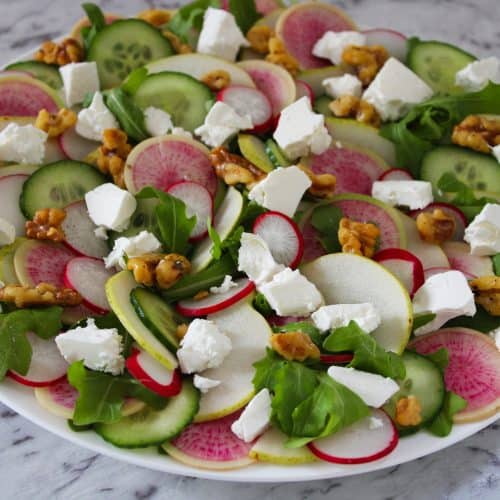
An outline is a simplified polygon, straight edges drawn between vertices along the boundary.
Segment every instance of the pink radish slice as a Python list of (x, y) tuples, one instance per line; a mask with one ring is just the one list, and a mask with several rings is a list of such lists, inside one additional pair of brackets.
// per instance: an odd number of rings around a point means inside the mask
[(294, 221), (282, 213), (270, 211), (259, 216), (256, 220), (253, 227), (253, 232), (264, 239), (268, 246), (274, 258), (277, 262), (293, 269), (299, 265), (304, 252), (304, 244), (302, 235), (298, 227)]
[(330, 365), (335, 364), (344, 364), (349, 363), (353, 360), (354, 356), (352, 353), (342, 353), (338, 354), (320, 354), (320, 362), (324, 364)]
[(413, 254), (409, 251), (397, 248), (391, 248), (380, 251), (372, 259), (378, 262), (390, 271), (401, 281), (412, 297), (417, 290), (423, 285), (425, 280), (423, 267), (421, 261)]
[(19, 200), (21, 195), (24, 182), (28, 179), (28, 175), (20, 175), (11, 175), (0, 178), (0, 217), (1, 217), (11, 223), (15, 227), (17, 236), (25, 235), (25, 224), (26, 220), (19, 207)]
[(74, 128), (70, 128), (63, 133), (59, 138), (59, 144), (61, 149), (68, 159), (80, 161), (86, 158), (91, 153), (97, 149), (100, 145), (100, 143), (86, 139), (77, 134)]
[(240, 301), (254, 291), (255, 285), (249, 279), (244, 278), (234, 282), (238, 285), (230, 289), (227, 292), (219, 294), (211, 294), (207, 297), (201, 300), (196, 300), (192, 299), (180, 301), (176, 307), (179, 313), (188, 317), (193, 317), (204, 316), (222, 311)]
[(261, 14), (266, 15), (270, 13), (279, 8), (283, 7), (283, 3), (279, 0), (255, 0), (255, 4), (256, 6), (257, 12)]
[(386, 48), (390, 55), (404, 62), (407, 56), (407, 40), (406, 36), (399, 32), (389, 29), (376, 28), (374, 29), (366, 30), (362, 32), (367, 38), (367, 45), (381, 45)]
[(467, 243), (456, 241), (449, 241), (442, 244), (442, 248), (446, 255), (452, 269), (459, 270), (472, 279), (481, 276), (494, 275), (492, 261), (488, 256), (478, 256), (470, 254), (470, 247)]
[(30, 365), (27, 375), (22, 375), (13, 371), (9, 372), (10, 377), (22, 384), (33, 387), (41, 387), (48, 386), (58, 381), (63, 377), (65, 377), (68, 365), (60, 353), (53, 339), (46, 340), (42, 339), (32, 332), (28, 332), (26, 336), (31, 345), (32, 351), (32, 356)]
[(58, 161), (67, 159), (66, 155), (61, 148), (59, 143), (59, 139), (52, 138), (54, 139), (48, 139), (45, 145), (45, 149), (44, 164), (52, 163)]
[(194, 182), (181, 182), (172, 186), (168, 189), (168, 193), (184, 202), (186, 206), (187, 215), (190, 217), (195, 215), (197, 219), (195, 227), (191, 234), (191, 241), (197, 241), (205, 237), (208, 229), (207, 224), (208, 219), (213, 219), (213, 212), (214, 208), (213, 199), (209, 191), (203, 186)]
[(282, 316), (272, 315), (267, 318), (268, 323), (272, 326), (275, 327), (285, 326), (286, 325), (292, 323), (300, 322), (305, 320), (308, 318), (302, 317), (286, 316)]
[(305, 82), (301, 80), (295, 80), (296, 87), (297, 93), (297, 99), (301, 99), (300, 98), (305, 96), (309, 98), (312, 104), (315, 98), (313, 90), (310, 85)]
[(447, 215), (453, 217), (455, 224), (455, 229), (454, 233), (452, 237), (453, 240), (462, 242), (463, 240), (465, 229), (468, 224), (467, 218), (465, 216), (462, 211), (453, 205), (447, 203), (439, 202), (433, 202), (423, 209), (419, 210), (413, 210), (408, 214), (415, 219), (416, 219), (420, 213), (425, 212), (432, 212), (437, 209), (441, 210)]
[(69, 326), (73, 325), (86, 318), (100, 316), (96, 311), (89, 308), (85, 304), (81, 304), (77, 306), (67, 307), (64, 308), (61, 318), (62, 324)]
[(108, 312), (110, 308), (105, 291), (105, 285), (107, 281), (114, 273), (106, 269), (103, 262), (99, 260), (87, 257), (76, 257), (67, 263), (64, 276), (64, 282), (66, 286), (78, 292), (82, 297), (85, 305), (98, 313), (103, 313)]
[[(366, 463), (381, 459), (393, 451), (397, 446), (399, 439), (398, 433), (390, 417), (380, 409), (371, 409), (371, 415), (332, 435), (312, 442), (308, 445), (313, 454), (324, 461), (340, 464), (359, 464)], [(378, 426), (372, 425), (372, 419), (377, 419)]]
[(486, 335), (471, 329), (463, 328), (446, 328), (417, 338), (408, 345), (422, 355), (437, 351), (440, 347), (448, 350), (449, 362), (444, 375), (446, 388), (456, 393), (468, 401), (468, 405), (464, 410), (455, 415), (455, 422), (467, 422), (480, 420), (496, 413), (500, 407), (500, 353), (493, 340)]
[(46, 109), (51, 113), (56, 113), (59, 107), (51, 95), (42, 88), (43, 84), (34, 80), (34, 78), (32, 83), (30, 77), (13, 77), (9, 78), (4, 78), (0, 79), (0, 116), (37, 116), (40, 109)]
[(403, 181), (410, 180), (414, 180), (413, 176), (407, 170), (398, 168), (394, 168), (386, 171), (379, 177), (379, 181), (385, 181), (392, 180), (390, 181), (403, 180)]
[(72, 418), (74, 410), (75, 405), (79, 395), (78, 391), (69, 383), (66, 376), (47, 388), (52, 398), (54, 403), (68, 410), (68, 418)]

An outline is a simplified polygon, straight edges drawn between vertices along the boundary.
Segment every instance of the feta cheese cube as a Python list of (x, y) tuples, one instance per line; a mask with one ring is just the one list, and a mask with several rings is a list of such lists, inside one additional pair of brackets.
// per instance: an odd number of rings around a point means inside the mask
[(37, 165), (42, 164), (44, 160), (45, 154), (46, 143), (48, 136), (45, 132), (32, 125), (21, 126), (15, 123), (9, 123), (0, 133), (0, 161)]
[(345, 95), (350, 95), (358, 97), (361, 97), (363, 85), (361, 81), (355, 75), (346, 74), (339, 77), (333, 77), (326, 79), (322, 82), (323, 87), (325, 88), (326, 94), (335, 99)]
[(146, 129), (149, 134), (153, 137), (162, 136), (166, 134), (173, 129), (173, 125), (172, 120), (170, 114), (161, 109), (151, 106), (146, 108), (144, 112), (145, 124)]
[(11, 244), (15, 241), (16, 235), (16, 230), (14, 226), (7, 220), (0, 217), (0, 247)]
[(233, 281), (231, 275), (226, 275), (223, 282), (220, 286), (216, 287), (210, 287), (209, 291), (213, 294), (223, 294), (227, 293), (233, 288), (238, 286), (238, 284)]
[(311, 180), (297, 165), (284, 168), (279, 168), (270, 172), (266, 177), (252, 188), (248, 195), (249, 199), (270, 210), (281, 212), (289, 217), (293, 217), (304, 194), (312, 184)]
[[(489, 331), (489, 336), (494, 340), (497, 347), (500, 351), (500, 327), (493, 330), (490, 333)], [(0, 287), (1, 289), (1, 284)]]
[(265, 297), (271, 306), (279, 316), (308, 316), (324, 304), (323, 297), (314, 284), (301, 274), (299, 270), (293, 270), (287, 268), (275, 275), (271, 281), (259, 286), (258, 289)]
[(325, 126), (324, 115), (313, 113), (310, 99), (306, 95), (284, 109), (281, 113), (279, 121), (273, 137), (288, 158), (293, 159), (313, 153), (318, 155), (323, 153), (331, 146), (331, 138)]
[(500, 204), (492, 204), (490, 203), (485, 205), (481, 212), (477, 215), (465, 230), (464, 240), (471, 245), (471, 254), (481, 256), (495, 255), (500, 252)]
[(209, 7), (205, 12), (203, 26), (198, 40), (197, 49), (198, 53), (211, 55), (234, 62), (241, 47), (249, 47), (250, 45), (238, 26), (233, 15), (225, 10)]
[(82, 62), (80, 63), (71, 63), (60, 67), (59, 71), (63, 82), (66, 105), (69, 107), (83, 102), (87, 94), (91, 94), (100, 91), (100, 84), (96, 62)]
[(67, 331), (57, 336), (55, 341), (59, 350), (68, 363), (72, 363), (78, 361), (83, 361), (85, 366), (90, 369), (99, 371), (108, 372), (114, 375), (122, 374), (125, 364), (125, 360), (121, 353), (122, 349), (122, 339), (116, 328), (108, 329), (100, 329), (96, 327), (94, 319), (88, 318), (86, 327), (78, 327)]
[(455, 84), (468, 92), (476, 92), (480, 91), (486, 87), (490, 81), (494, 83), (500, 83), (500, 59), (497, 57), (488, 57), (471, 63), (461, 70), (456, 73)]
[(268, 429), (271, 421), (271, 399), (269, 391), (265, 388), (255, 395), (245, 408), (238, 419), (232, 424), (231, 429), (234, 434), (245, 442), (251, 442)]
[(316, 327), (322, 331), (326, 331), (346, 326), (352, 321), (355, 321), (361, 329), (367, 333), (370, 333), (380, 326), (381, 320), (380, 315), (372, 303), (362, 303), (360, 304), (339, 304), (323, 306), (312, 314), (312, 319)]
[(193, 379), (193, 383), (195, 387), (205, 394), (211, 389), (216, 387), (220, 385), (221, 381), (208, 378), (195, 374)]
[(111, 183), (107, 183), (97, 187), (85, 194), (85, 199), (90, 218), (98, 226), (102, 226), (109, 230), (122, 231), (127, 228), (131, 217), (136, 210), (137, 204), (135, 197), (127, 191), (122, 189)]
[(337, 382), (345, 386), (360, 397), (364, 401), (366, 405), (376, 408), (380, 407), (400, 389), (398, 384), (392, 379), (380, 375), (362, 371), (356, 369), (337, 366), (331, 366), (327, 372), (330, 377)]
[(435, 319), (419, 328), (414, 333), (418, 336), (437, 330), (448, 321), (459, 316), (474, 316), (476, 312), (476, 308), (473, 294), (463, 273), (454, 270), (443, 273), (437, 274), (428, 278), (419, 290), (415, 294), (413, 298), (413, 311), (415, 315), (432, 313), (436, 315)]
[(392, 206), (406, 206), (413, 210), (423, 208), (433, 202), (432, 183), (424, 181), (404, 181), (377, 181), (373, 183), (372, 190), (372, 196), (375, 198)]
[(500, 144), (498, 145), (493, 147), (492, 149), (492, 153), (493, 155), (497, 160), (500, 164)]
[(367, 41), (366, 36), (359, 32), (355, 31), (343, 31), (339, 32), (327, 31), (316, 43), (313, 48), (312, 53), (317, 57), (328, 59), (335, 65), (338, 65), (342, 63), (342, 56), (345, 49), (350, 46), (365, 46)]
[(136, 236), (128, 238), (126, 237), (119, 237), (114, 243), (113, 249), (108, 256), (104, 258), (106, 268), (112, 268), (117, 266), (123, 269), (126, 269), (126, 265), (124, 257), (126, 254), (128, 258), (137, 257), (149, 253), (157, 252), (162, 246), (160, 242), (155, 235), (147, 231), (143, 230)]
[(119, 128), (119, 123), (113, 114), (105, 105), (102, 94), (99, 92), (95, 92), (90, 106), (79, 111), (75, 129), (78, 135), (90, 140), (97, 141), (102, 141), (103, 132), (107, 129), (114, 129)]
[(412, 107), (432, 97), (434, 92), (428, 85), (413, 72), (402, 63), (392, 56), (385, 64), (370, 85), (363, 94), (363, 99), (373, 105), (384, 121), (393, 120), (397, 120), (407, 113)]
[(232, 348), (231, 340), (223, 333), (219, 329), (215, 323), (211, 321), (202, 319), (196, 319), (190, 323), (186, 334), (181, 341), (181, 346), (177, 354), (182, 373), (188, 373), (201, 372), (210, 368), (215, 368), (221, 365), (225, 358), (230, 352)]

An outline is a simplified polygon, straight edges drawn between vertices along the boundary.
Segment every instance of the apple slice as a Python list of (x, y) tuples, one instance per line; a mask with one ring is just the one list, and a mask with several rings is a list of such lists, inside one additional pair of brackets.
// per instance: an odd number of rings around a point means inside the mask
[(467, 243), (458, 241), (449, 241), (442, 244), (442, 249), (448, 258), (451, 268), (462, 272), (466, 275), (468, 279), (473, 279), (477, 277), (490, 275), (494, 275), (492, 260), (487, 256), (481, 256), (471, 255), (470, 251), (470, 247)]
[(308, 69), (304, 70), (298, 74), (297, 79), (307, 84), (316, 98), (325, 94), (325, 90), (322, 84), (323, 81), (328, 78), (342, 76), (348, 72), (347, 68), (339, 66), (328, 66), (320, 68)]

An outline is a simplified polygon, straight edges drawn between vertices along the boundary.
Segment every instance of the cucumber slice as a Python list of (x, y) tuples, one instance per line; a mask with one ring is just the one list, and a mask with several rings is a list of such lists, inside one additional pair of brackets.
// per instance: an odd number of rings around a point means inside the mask
[(313, 105), (314, 111), (317, 113), (322, 114), (326, 117), (334, 117), (333, 113), (329, 107), (330, 103), (332, 102), (332, 98), (325, 95), (315, 98)]
[(8, 70), (25, 71), (33, 75), (36, 79), (40, 80), (56, 90), (62, 88), (63, 84), (62, 79), (60, 75), (58, 66), (52, 65), (37, 61), (23, 61), (11, 64), (4, 69)]
[(189, 379), (184, 379), (180, 394), (169, 399), (167, 406), (163, 410), (157, 411), (147, 407), (139, 412), (121, 419), (117, 423), (105, 424), (100, 423), (94, 426), (95, 431), (105, 440), (119, 447), (126, 448), (139, 448), (161, 444), (177, 436), (193, 419), (199, 408), (199, 393)]
[(273, 139), (268, 139), (266, 142), (266, 152), (269, 158), (273, 164), (276, 168), (280, 167), (284, 167), (291, 166), (293, 163), (285, 155), (283, 151)]
[(455, 85), (455, 79), (456, 73), (472, 62), (476, 60), (474, 56), (452, 45), (446, 43), (435, 41), (422, 41), (414, 38), (409, 41), (409, 52), (407, 58), (407, 63), (409, 67), (433, 89), (436, 93), (453, 95), (463, 93), (463, 89)]
[(134, 102), (143, 110), (151, 106), (162, 109), (170, 114), (175, 125), (191, 132), (203, 124), (213, 98), (211, 91), (206, 85), (186, 74), (171, 72), (163, 72), (148, 76), (140, 86), (134, 96)]
[(249, 134), (238, 134), (238, 144), (241, 154), (249, 161), (265, 173), (268, 173), (275, 169), (274, 165), (267, 155), (265, 145), (259, 138)]
[(76, 201), (82, 200), (87, 192), (106, 182), (106, 178), (95, 168), (89, 164), (68, 160), (64, 160), (43, 166), (30, 176), (23, 186), (20, 202), (21, 210), (27, 219), (31, 220), (37, 210), (45, 208), (62, 208)]
[(163, 299), (151, 291), (138, 287), (131, 291), (130, 298), (131, 302), (137, 314), (144, 324), (156, 337), (166, 347), (174, 353), (178, 350), (179, 344), (176, 334), (177, 325), (181, 323), (180, 317), (171, 306), (166, 303)]
[(100, 81), (102, 88), (110, 88), (119, 85), (133, 70), (158, 59), (172, 55), (174, 51), (169, 41), (156, 28), (144, 21), (137, 19), (128, 19), (124, 20), (118, 20), (108, 25), (98, 32), (92, 42), (87, 54), (87, 60), (97, 62)]

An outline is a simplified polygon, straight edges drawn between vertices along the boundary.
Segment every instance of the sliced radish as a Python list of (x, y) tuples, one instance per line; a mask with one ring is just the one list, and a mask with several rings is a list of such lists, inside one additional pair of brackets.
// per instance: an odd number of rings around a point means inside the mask
[(26, 376), (13, 371), (9, 371), (9, 376), (16, 381), (24, 385), (32, 387), (44, 387), (55, 383), (66, 375), (68, 364), (60, 353), (53, 339), (46, 340), (42, 339), (32, 332), (28, 332), (26, 336), (31, 345), (32, 351), (32, 356), (30, 366)]
[(303, 317), (293, 316), (282, 316), (272, 315), (267, 318), (268, 323), (273, 327), (278, 327), (287, 325), (287, 324), (299, 322), (306, 320), (307, 318)]
[(169, 370), (153, 358), (145, 351), (134, 349), (131, 356), (126, 361), (126, 366), (131, 375), (147, 388), (163, 397), (173, 397), (180, 393), (182, 386), (182, 378), (178, 369)]
[(201, 300), (196, 300), (192, 299), (180, 301), (176, 306), (179, 313), (188, 317), (193, 317), (204, 316), (222, 311), (240, 301), (254, 291), (255, 286), (249, 279), (243, 278), (236, 281), (237, 286), (230, 288), (227, 292), (219, 294), (211, 294), (207, 297)]
[(315, 98), (313, 90), (309, 84), (301, 80), (295, 80), (296, 87), (297, 93), (297, 99), (301, 99), (300, 98), (305, 96), (309, 98), (312, 104)]
[(362, 32), (367, 38), (367, 45), (381, 45), (386, 48), (390, 55), (404, 62), (406, 59), (408, 49), (407, 48), (407, 40), (406, 36), (399, 32), (389, 29), (375, 28), (377, 29), (366, 30)]
[(417, 218), (420, 213), (425, 212), (432, 212), (437, 209), (441, 209), (446, 215), (453, 217), (455, 224), (455, 230), (452, 239), (456, 241), (463, 241), (464, 234), (465, 228), (468, 224), (467, 219), (462, 211), (453, 205), (451, 204), (440, 202), (435, 202), (430, 204), (426, 207), (424, 209), (411, 211), (409, 215), (415, 219)]
[(379, 178), (380, 181), (387, 181), (391, 180), (394, 181), (399, 180), (403, 181), (410, 180), (414, 180), (414, 179), (410, 172), (404, 169), (398, 168), (392, 168), (383, 173)]
[(197, 219), (195, 227), (191, 234), (191, 241), (197, 241), (203, 238), (207, 235), (207, 219), (213, 220), (213, 214), (214, 206), (213, 199), (209, 191), (203, 186), (195, 182), (186, 181), (175, 184), (168, 189), (168, 193), (184, 202), (186, 206), (187, 215), (190, 217), (195, 215)]
[[(426, 280), (432, 276), (442, 273), (451, 271), (450, 270), (450, 268), (444, 267), (432, 267), (425, 270), (424, 271), (424, 276), (425, 280)], [(467, 279), (473, 279), (473, 277), (464, 273), (466, 275)]]
[(86, 139), (76, 133), (75, 128), (70, 128), (63, 133), (59, 138), (59, 144), (61, 149), (68, 159), (80, 161), (86, 158), (91, 153), (97, 149), (100, 145), (100, 143)]
[(395, 275), (402, 283), (408, 291), (411, 297), (423, 285), (425, 280), (423, 267), (421, 261), (413, 254), (409, 251), (397, 248), (388, 248), (376, 253), (373, 259), (378, 262)]
[(447, 257), (450, 264), (451, 268), (462, 272), (469, 278), (471, 279), (482, 276), (490, 275), (494, 275), (492, 260), (486, 256), (478, 256), (470, 254), (470, 247), (467, 243), (458, 241), (449, 241), (442, 244), (442, 248)]
[(304, 242), (303, 237), (298, 227), (294, 221), (282, 213), (270, 211), (259, 216), (256, 220), (253, 227), (253, 232), (263, 238), (268, 245), (275, 260), (279, 263), (292, 268), (296, 268), (300, 263), (304, 250)]
[(320, 354), (320, 362), (324, 364), (330, 365), (335, 364), (344, 364), (349, 363), (353, 360), (354, 356), (352, 353), (340, 353), (336, 354)]
[(64, 276), (64, 285), (75, 290), (83, 297), (83, 303), (88, 307), (98, 313), (103, 313), (108, 312), (110, 308), (105, 291), (105, 285), (109, 278), (113, 277), (113, 272), (105, 268), (104, 263), (100, 260), (87, 257), (76, 257), (67, 263)]
[(61, 316), (61, 320), (64, 325), (71, 326), (79, 322), (84, 319), (91, 317), (95, 317), (99, 315), (95, 310), (91, 309), (82, 303), (77, 306), (65, 307), (63, 311)]
[(314, 441), (308, 445), (313, 454), (319, 458), (326, 461), (339, 464), (359, 464), (371, 462), (382, 458), (392, 452), (398, 444), (399, 438), (397, 431), (390, 417), (383, 410), (373, 409), (371, 415), (328, 437)]
[(17, 237), (25, 234), (25, 218), (19, 207), (19, 202), (24, 182), (28, 179), (29, 175), (19, 175), (11, 175), (0, 178), (0, 211), (1, 217), (9, 222), (15, 227)]

